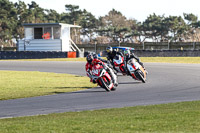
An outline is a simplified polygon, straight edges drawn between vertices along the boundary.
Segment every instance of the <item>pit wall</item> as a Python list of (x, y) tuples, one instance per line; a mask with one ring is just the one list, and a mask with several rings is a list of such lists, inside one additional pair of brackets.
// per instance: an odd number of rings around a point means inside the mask
[(34, 59), (49, 58), (76, 58), (80, 56), (81, 55), (77, 52), (51, 52), (29, 51), (0, 51), (0, 59)]

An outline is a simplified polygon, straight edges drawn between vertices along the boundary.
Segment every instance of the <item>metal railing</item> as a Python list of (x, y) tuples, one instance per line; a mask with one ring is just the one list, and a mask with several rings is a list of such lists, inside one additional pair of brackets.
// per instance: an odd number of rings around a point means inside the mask
[(70, 47), (73, 51), (77, 51), (78, 49), (78, 52), (82, 52), (81, 51), (74, 42), (70, 39)]

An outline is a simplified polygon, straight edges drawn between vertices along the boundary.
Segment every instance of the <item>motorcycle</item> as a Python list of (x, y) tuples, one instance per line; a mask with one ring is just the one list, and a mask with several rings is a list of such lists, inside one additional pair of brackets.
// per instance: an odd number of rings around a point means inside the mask
[(127, 68), (130, 74), (135, 80), (139, 80), (143, 82), (144, 84), (146, 81), (146, 72), (142, 66), (133, 58), (127, 61)]
[(118, 72), (124, 74), (122, 75), (126, 75), (126, 67), (124, 61), (124, 57), (120, 56), (121, 55), (116, 55), (113, 60), (115, 70)]
[(99, 86), (103, 88), (107, 91), (112, 91), (116, 90), (116, 87), (114, 86), (114, 82), (112, 78), (109, 73), (105, 70), (103, 66), (99, 64), (97, 64), (93, 66), (92, 71), (92, 77), (93, 81), (95, 81)]
[[(117, 71), (118, 72), (122, 73), (123, 75), (127, 75), (127, 74), (128, 72), (128, 75), (129, 75), (136, 80), (139, 80), (143, 82), (144, 84), (146, 81), (146, 72), (142, 66), (133, 58), (128, 61), (127, 60), (127, 64), (124, 60), (124, 57), (120, 56), (121, 55), (116, 55), (114, 59), (113, 60), (115, 68)], [(127, 72), (125, 71), (129, 71)]]

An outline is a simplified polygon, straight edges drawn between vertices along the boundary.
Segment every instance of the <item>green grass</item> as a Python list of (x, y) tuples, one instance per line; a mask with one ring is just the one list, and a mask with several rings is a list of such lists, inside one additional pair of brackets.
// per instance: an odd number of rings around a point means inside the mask
[(86, 61), (86, 58), (45, 58), (43, 59), (0, 59), (0, 61)]
[[(28, 133), (32, 132), (43, 133), (80, 133), (84, 132), (95, 133), (127, 133), (136, 132), (140, 133), (146, 132), (185, 133), (196, 133), (200, 132), (200, 101), (195, 101), (191, 102), (185, 102), (159, 105), (145, 106), (130, 107), (118, 109), (107, 109), (92, 111), (72, 112), (37, 116), (0, 119), (0, 133)], [(0, 92), (0, 100), (6, 99), (42, 95), (61, 93), (72, 89), (72, 91), (94, 87), (89, 82), (87, 77), (81, 77), (65, 74), (44, 73), (38, 72), (23, 72), (5, 71), (1, 71), (0, 84), (1, 85)], [(157, 62), (180, 63), (200, 63), (200, 57), (141, 57), (141, 62)], [(77, 83), (79, 78), (84, 78), (80, 80), (82, 85)], [(52, 59), (55, 61), (61, 61), (60, 59)], [(69, 59), (62, 59), (62, 61), (67, 61)], [(37, 94), (39, 90), (41, 93)], [(83, 57), (82, 61), (85, 60)]]
[(89, 82), (89, 78), (81, 76), (78, 76), (66, 74), (61, 74), (42, 72), (37, 72), (7, 71), (0, 71), (1, 74), (0, 79), (0, 100), (12, 99), (19, 98), (29, 97), (54, 94), (75, 91), (94, 87), (97, 86)]
[(93, 111), (73, 112), (46, 115), (26, 117), (13, 118), (3, 119), (0, 120), (0, 131), (3, 133), (27, 133), (31, 132), (44, 133), (64, 133), (68, 132), (73, 133), (81, 133), (85, 132), (92, 133), (116, 133), (145, 132), (158, 132), (175, 133), (179, 132), (184, 133), (200, 132), (200, 101), (195, 101), (193, 102), (187, 102), (167, 104), (147, 106), (130, 107), (118, 109), (106, 109)]
[(140, 58), (142, 62), (153, 62), (168, 63), (192, 63), (190, 64), (194, 63), (199, 64), (200, 62), (200, 57), (142, 57)]
[[(141, 61), (144, 62), (154, 62), (169, 63), (198, 63), (199, 65), (200, 61), (200, 57), (140, 57)], [(16, 61), (86, 61), (86, 59), (84, 58), (50, 58), (48, 59), (25, 59), (13, 60)], [(9, 61), (7, 60), (0, 60), (1, 61)], [(102, 58), (106, 59), (105, 57)]]

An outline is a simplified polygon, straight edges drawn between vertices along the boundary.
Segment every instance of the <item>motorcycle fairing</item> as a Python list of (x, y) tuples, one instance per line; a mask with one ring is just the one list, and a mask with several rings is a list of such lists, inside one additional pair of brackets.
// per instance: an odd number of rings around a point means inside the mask
[(113, 60), (115, 66), (118, 66), (123, 63), (124, 59), (125, 58), (119, 55), (117, 55)]

